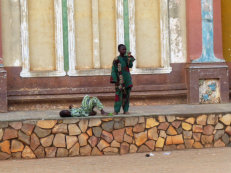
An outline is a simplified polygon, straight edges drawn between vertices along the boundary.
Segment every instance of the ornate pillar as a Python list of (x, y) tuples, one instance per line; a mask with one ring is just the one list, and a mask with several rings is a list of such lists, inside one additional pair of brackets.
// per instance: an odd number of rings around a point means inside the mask
[(1, 18), (1, 0), (0, 2), (0, 112), (7, 112), (7, 74), (5, 70), (3, 65), (2, 48), (2, 39), (1, 35), (2, 31), (1, 26), (2, 25)]
[[(193, 43), (192, 33), (188, 33), (188, 58), (189, 62), (186, 67), (187, 80), (188, 92), (188, 103), (193, 104), (224, 103), (229, 102), (229, 92), (228, 71), (228, 67), (223, 58), (222, 47), (216, 43), (221, 43), (222, 36), (221, 31), (221, 0), (212, 1), (214, 0), (200, 0), (200, 4), (198, 0), (187, 0), (188, 14), (188, 27), (194, 27), (192, 23), (197, 24), (200, 22), (202, 27), (202, 31), (193, 31), (193, 28), (190, 28), (197, 40), (200, 40), (202, 44), (198, 44), (202, 47), (199, 47), (195, 41)], [(190, 5), (194, 4), (195, 11), (189, 11), (194, 9)], [(194, 13), (200, 12), (200, 18)], [(199, 58), (194, 56), (200, 53), (201, 55)], [(218, 59), (215, 54), (219, 55)], [(214, 28), (216, 28), (216, 32), (214, 32)], [(195, 47), (195, 50), (191, 49)], [(213, 51), (216, 50), (216, 53)], [(200, 5), (200, 9), (198, 6)]]

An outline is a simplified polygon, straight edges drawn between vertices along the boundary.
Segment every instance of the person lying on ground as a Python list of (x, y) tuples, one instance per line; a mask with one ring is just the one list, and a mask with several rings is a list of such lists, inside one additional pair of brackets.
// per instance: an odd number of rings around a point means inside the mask
[(70, 105), (69, 110), (62, 110), (60, 113), (60, 117), (81, 117), (94, 116), (98, 113), (92, 109), (96, 108), (95, 107), (101, 112), (101, 115), (105, 115), (109, 114), (107, 113), (103, 110), (103, 105), (97, 97), (91, 97), (87, 95), (83, 98), (82, 102), (81, 107), (77, 108), (73, 108), (73, 106), (71, 106)]

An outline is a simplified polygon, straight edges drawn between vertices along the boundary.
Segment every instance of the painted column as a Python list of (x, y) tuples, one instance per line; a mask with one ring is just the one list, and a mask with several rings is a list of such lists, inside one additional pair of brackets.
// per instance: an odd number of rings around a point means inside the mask
[(1, 13), (2, 12), (1, 7), (1, 0), (0, 2), (0, 112), (7, 112), (7, 83), (7, 74), (3, 67), (2, 49), (2, 39), (1, 35), (2, 31), (1, 27), (2, 22), (1, 17), (2, 16)]
[(213, 7), (213, 0), (201, 0), (201, 5), (202, 23), (202, 54), (200, 58), (193, 61), (193, 63), (219, 62), (224, 62), (224, 60), (220, 59), (217, 58), (214, 53), (214, 23), (213, 12), (214, 14)]

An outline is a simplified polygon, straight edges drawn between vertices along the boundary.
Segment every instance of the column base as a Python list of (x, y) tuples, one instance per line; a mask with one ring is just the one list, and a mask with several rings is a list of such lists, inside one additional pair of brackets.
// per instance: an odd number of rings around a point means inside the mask
[(8, 110), (7, 95), (7, 74), (6, 70), (2, 67), (0, 67), (0, 112), (7, 112)]
[(209, 104), (228, 103), (229, 101), (229, 80), (228, 67), (226, 63), (192, 63), (186, 65), (187, 88), (188, 90), (187, 96), (187, 100), (188, 104)]

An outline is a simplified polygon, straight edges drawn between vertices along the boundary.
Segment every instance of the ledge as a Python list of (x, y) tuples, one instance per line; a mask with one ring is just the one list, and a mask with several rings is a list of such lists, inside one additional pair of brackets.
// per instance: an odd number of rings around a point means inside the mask
[[(187, 105), (181, 104), (183, 105), (167, 105), (145, 106), (132, 106), (130, 110), (130, 115), (126, 115), (120, 114), (109, 118), (124, 118), (128, 117), (147, 116), (169, 115), (173, 115), (190, 116), (194, 116), (202, 114), (222, 114), (231, 113), (231, 104), (217, 104), (215, 107), (213, 104), (203, 105)], [(64, 119), (59, 117), (59, 111), (61, 110), (49, 110), (45, 111), (22, 111), (16, 112), (0, 113), (0, 122), (3, 121), (13, 121), (34, 120), (45, 120), (54, 119), (56, 120), (60, 119)], [(76, 117), (79, 119), (85, 119), (104, 118), (108, 118), (108, 116), (94, 116), (92, 117)], [(111, 107), (107, 107), (104, 109), (108, 112), (113, 112), (113, 108)], [(70, 118), (67, 119), (74, 119), (74, 117)]]

